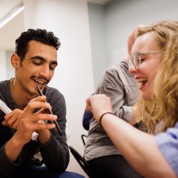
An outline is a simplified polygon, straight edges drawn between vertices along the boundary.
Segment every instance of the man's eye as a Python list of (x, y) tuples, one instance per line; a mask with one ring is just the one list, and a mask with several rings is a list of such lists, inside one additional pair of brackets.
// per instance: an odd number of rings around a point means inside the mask
[(37, 62), (33, 61), (33, 64), (38, 66), (41, 65), (41, 62)]
[(50, 67), (50, 70), (54, 70), (55, 68), (54, 67)]
[(48, 68), (50, 68), (50, 70), (55, 70), (56, 66), (57, 65), (52, 65)]

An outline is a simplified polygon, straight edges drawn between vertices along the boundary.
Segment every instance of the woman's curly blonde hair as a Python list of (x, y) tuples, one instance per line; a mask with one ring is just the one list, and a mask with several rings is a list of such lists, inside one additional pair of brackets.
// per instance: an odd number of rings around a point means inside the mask
[(149, 26), (139, 27), (137, 30), (137, 36), (140, 36), (146, 33), (150, 32), (154, 32), (156, 40), (159, 45), (161, 49), (161, 61), (159, 67), (158, 65), (157, 74), (155, 78), (153, 92), (153, 98), (149, 100), (140, 99), (135, 105), (134, 116), (138, 118), (144, 122), (147, 127), (149, 133), (153, 134), (156, 127), (157, 123), (161, 121), (161, 131), (165, 131), (168, 128), (174, 126), (178, 119), (178, 22), (174, 21), (163, 21)]

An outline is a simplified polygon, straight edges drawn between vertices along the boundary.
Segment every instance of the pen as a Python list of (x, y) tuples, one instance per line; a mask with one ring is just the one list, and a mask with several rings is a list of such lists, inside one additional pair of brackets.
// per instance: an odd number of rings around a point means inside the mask
[[(56, 125), (56, 128), (60, 134), (61, 131), (60, 127), (57, 122), (57, 121), (50, 121)], [(43, 94), (38, 86), (36, 86), (36, 91), (40, 94), (38, 95), (43, 96)], [(48, 109), (48, 112), (51, 114), (53, 114), (51, 109)]]

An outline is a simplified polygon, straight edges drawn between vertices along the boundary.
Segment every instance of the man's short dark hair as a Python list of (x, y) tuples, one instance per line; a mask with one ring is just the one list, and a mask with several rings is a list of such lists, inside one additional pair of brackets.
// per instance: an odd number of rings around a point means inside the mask
[(57, 51), (61, 44), (60, 43), (59, 38), (56, 37), (53, 32), (47, 32), (47, 30), (43, 29), (28, 29), (28, 30), (22, 33), (21, 33), (20, 37), (17, 38), (15, 42), (16, 48), (15, 46), (15, 51), (20, 58), (22, 60), (23, 60), (28, 50), (28, 45), (31, 40), (34, 40), (56, 48)]

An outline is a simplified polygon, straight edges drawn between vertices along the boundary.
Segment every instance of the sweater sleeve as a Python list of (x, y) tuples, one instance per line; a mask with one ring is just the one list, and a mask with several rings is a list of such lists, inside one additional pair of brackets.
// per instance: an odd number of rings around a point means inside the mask
[(167, 161), (172, 169), (173, 169), (177, 176), (178, 176), (178, 161), (177, 157), (178, 153), (178, 123), (177, 123), (174, 128), (171, 128), (166, 131), (167, 132), (161, 133), (155, 136), (155, 141), (164, 157)]
[(106, 70), (97, 88), (95, 93), (105, 94), (109, 97), (110, 97), (112, 102), (113, 110), (116, 115), (117, 116), (127, 121), (129, 121), (131, 120), (132, 110), (132, 106), (135, 102), (137, 97), (137, 89), (135, 83), (134, 78), (128, 75), (126, 71), (122, 69), (119, 65), (116, 65), (112, 66)]
[(2, 163), (4, 164), (1, 164), (0, 169), (0, 177), (3, 178), (7, 177), (13, 170), (15, 167), (16, 165), (17, 167), (20, 163), (20, 159), (18, 159), (15, 163), (10, 161), (7, 157), (5, 151), (5, 143), (0, 149), (0, 163)]
[(65, 171), (68, 165), (69, 161), (69, 151), (68, 146), (66, 142), (66, 135), (65, 131), (66, 127), (66, 105), (64, 97), (59, 91), (53, 88), (48, 88), (47, 95), (47, 99), (50, 104), (51, 104), (52, 108), (52, 112), (56, 115), (58, 116), (57, 121), (61, 130), (61, 131), (59, 134), (55, 129), (51, 130), (51, 138), (49, 142), (47, 144), (43, 145), (40, 144), (40, 149), (41, 153), (44, 163), (49, 170), (54, 172), (58, 172)]

